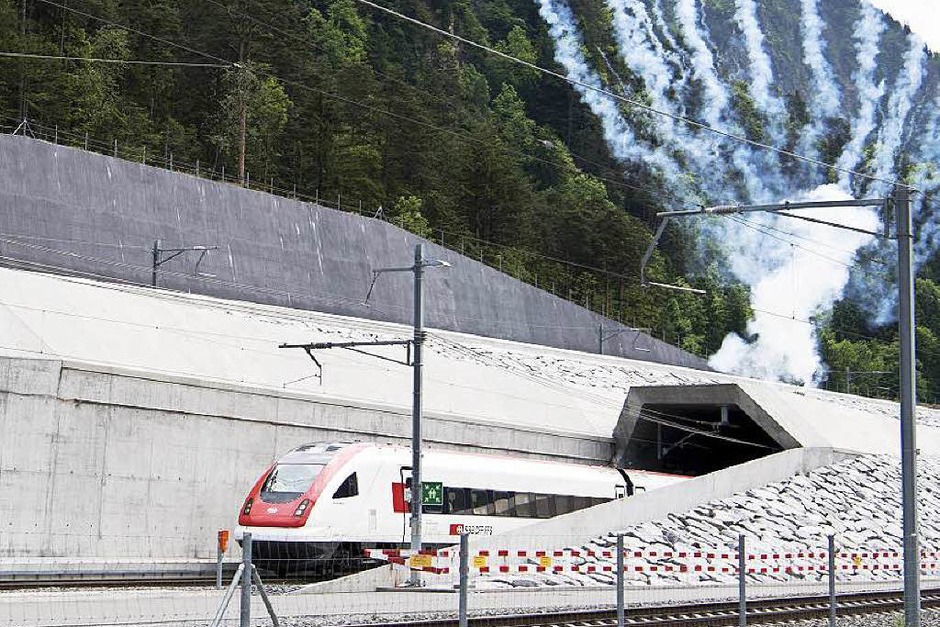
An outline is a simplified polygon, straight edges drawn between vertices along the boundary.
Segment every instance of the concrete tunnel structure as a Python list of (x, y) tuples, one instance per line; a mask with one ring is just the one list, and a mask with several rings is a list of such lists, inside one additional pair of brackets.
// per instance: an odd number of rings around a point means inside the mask
[[(311, 362), (299, 351), (278, 351), (279, 342), (392, 338), (406, 334), (410, 292), (406, 283), (387, 283), (370, 309), (361, 304), (372, 268), (406, 259), (418, 238), (387, 223), (33, 140), (0, 136), (0, 225), (4, 233), (3, 264), (73, 276), (2, 268), (0, 388), (0, 489), (21, 499), (0, 500), (0, 518), (9, 522), (0, 540), (3, 559), (212, 559), (216, 529), (231, 527), (246, 491), (273, 457), (311, 440), (357, 439), (406, 445), (410, 435), (410, 373), (344, 351), (328, 355), (325, 377), (313, 380)], [(895, 452), (898, 428), (896, 403), (740, 378), (704, 370), (702, 361), (654, 339), (636, 346), (630, 333), (611, 341), (620, 357), (591, 354), (601, 317), (450, 251), (428, 244), (432, 253), (455, 264), (449, 275), (436, 277), (426, 369), (426, 435), (430, 446), (546, 459), (678, 471), (727, 477), (739, 462), (761, 463), (796, 449)], [(204, 242), (230, 241), (229, 254), (216, 256), (201, 269), (217, 276), (209, 281), (180, 266), (160, 278), (165, 290), (126, 284), (150, 279), (145, 257), (155, 237), (182, 243), (193, 232)], [(919, 407), (921, 450), (940, 451), (940, 412)], [(351, 264), (345, 249), (368, 250)], [(175, 518), (168, 504), (194, 514)], [(681, 507), (684, 497), (674, 496), (668, 506)], [(572, 524), (565, 516), (552, 529)]]
[(625, 468), (634, 468), (697, 476), (739, 464), (784, 450), (799, 447), (800, 443), (787, 429), (735, 382), (711, 385), (634, 387), (630, 389), (615, 431), (617, 446), (614, 458), (615, 463)]

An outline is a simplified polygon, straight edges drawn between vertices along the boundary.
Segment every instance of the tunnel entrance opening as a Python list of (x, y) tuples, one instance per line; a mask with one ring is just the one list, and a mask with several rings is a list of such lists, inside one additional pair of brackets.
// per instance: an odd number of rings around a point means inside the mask
[(741, 408), (732, 405), (660, 404), (643, 404), (639, 410), (634, 428), (624, 453), (624, 466), (694, 476), (722, 469), (778, 452), (785, 449), (767, 433)]

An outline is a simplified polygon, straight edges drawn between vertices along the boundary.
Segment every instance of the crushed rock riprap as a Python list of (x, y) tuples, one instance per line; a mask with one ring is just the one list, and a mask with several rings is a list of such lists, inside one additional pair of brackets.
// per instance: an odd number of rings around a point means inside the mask
[[(673, 369), (657, 364), (601, 364), (579, 359), (576, 353), (562, 357), (554, 355), (538, 354), (507, 348), (483, 347), (459, 343), (433, 332), (428, 335), (428, 349), (446, 355), (448, 359), (472, 362), (542, 379), (558, 385), (573, 385), (588, 393), (591, 389), (613, 391), (626, 395), (632, 386), (702, 385), (728, 383), (730, 379), (727, 375), (689, 369)], [(780, 386), (788, 392), (894, 420), (899, 420), (898, 404), (892, 402), (798, 386)], [(918, 406), (916, 412), (918, 424), (940, 427), (940, 411), (932, 407)]]
[[(478, 588), (614, 585), (615, 572), (601, 572), (604, 566), (615, 567), (616, 535), (624, 534), (626, 585), (635, 586), (693, 583), (733, 584), (736, 580), (738, 537), (744, 535), (747, 554), (756, 556), (747, 566), (768, 571), (747, 574), (748, 580), (758, 583), (816, 581), (826, 578), (828, 536), (835, 535), (837, 559), (837, 579), (847, 581), (900, 579), (900, 556), (871, 556), (871, 552), (902, 552), (900, 459), (886, 455), (869, 455), (857, 457), (783, 480), (624, 529), (612, 529), (610, 533), (553, 559), (553, 566), (563, 566), (566, 572), (519, 573), (481, 576), (476, 581)], [(940, 551), (940, 457), (921, 457), (918, 462), (919, 530), (925, 565), (935, 575), (940, 563), (935, 552)], [(569, 566), (580, 566), (580, 572), (567, 571)], [(590, 565), (595, 565), (595, 572), (585, 572)], [(691, 554), (684, 558), (674, 555), (682, 552)]]

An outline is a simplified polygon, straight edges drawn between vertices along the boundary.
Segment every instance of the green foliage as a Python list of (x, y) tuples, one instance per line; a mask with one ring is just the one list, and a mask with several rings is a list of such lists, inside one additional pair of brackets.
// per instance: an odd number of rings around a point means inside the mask
[(747, 138), (756, 141), (765, 141), (765, 127), (766, 121), (749, 92), (746, 82), (738, 80), (732, 84), (732, 104), (744, 129)]
[(432, 230), (429, 225), (428, 221), (421, 212), (423, 202), (420, 198), (413, 196), (400, 196), (395, 203), (395, 213), (396, 217), (395, 221), (402, 227), (421, 237), (428, 238), (432, 237)]
[[(677, 236), (653, 255), (648, 271), (664, 282), (686, 281), (709, 290), (707, 297), (665, 293), (638, 285), (639, 260), (651, 240), (650, 217), (658, 209), (639, 188), (662, 184), (642, 168), (628, 173), (611, 157), (599, 122), (569, 86), (533, 70), (364, 9), (353, 0), (222, 0), (218, 3), (187, 0), (86, 0), (81, 11), (136, 29), (127, 31), (76, 13), (30, 2), (26, 35), (20, 34), (20, 2), (0, 0), (0, 49), (82, 57), (170, 61), (210, 61), (142, 33), (240, 64), (232, 69), (6, 60), (0, 76), (0, 116), (14, 124), (24, 100), (31, 120), (75, 139), (89, 135), (92, 147), (120, 144), (122, 155), (152, 159), (174, 154), (175, 163), (200, 161), (203, 173), (237, 172), (242, 118), (245, 122), (246, 168), (254, 181), (357, 207), (386, 206), (391, 219), (420, 236), (445, 235), (447, 244), (543, 288), (661, 336), (701, 355), (714, 350), (729, 331), (744, 332), (748, 312), (748, 292), (713, 272), (697, 278), (681, 260), (698, 254)], [(553, 43), (535, 4), (513, 0), (418, 0), (396, 8), (446, 30), (489, 44), (510, 55), (542, 66), (554, 66)], [(620, 79), (635, 98), (649, 101), (642, 84), (620, 60), (608, 6), (601, 0), (572, 0), (584, 36), (586, 56), (616, 85)], [(745, 88), (738, 102), (741, 111), (755, 113)], [(624, 110), (644, 132), (647, 114)], [(754, 119), (749, 127), (757, 134), (763, 121)]]
[(269, 68), (246, 62), (242, 68), (227, 71), (222, 80), (220, 107), (213, 122), (215, 130), (212, 136), (218, 150), (233, 153), (238, 145), (241, 111), (244, 106), (246, 117), (246, 170), (261, 175), (266, 179), (273, 173), (275, 162), (279, 156), (279, 138), (288, 120), (288, 114), (291, 102), (284, 89), (274, 77), (267, 75)]
[[(899, 388), (898, 370), (899, 350), (896, 323), (880, 328), (868, 328), (864, 314), (858, 306), (844, 300), (836, 304), (828, 319), (824, 320), (819, 332), (819, 341), (822, 356), (831, 369), (826, 384), (832, 389), (873, 396), (896, 398)], [(940, 285), (931, 279), (917, 278), (915, 289), (917, 389), (919, 401), (936, 404), (940, 398)]]
[[(536, 69), (522, 67), (504, 58), (499, 58), (492, 62), (493, 68), (492, 73), (495, 85), (507, 83), (517, 87), (528, 87), (536, 83), (540, 75)], [(526, 62), (536, 64), (538, 60), (535, 47), (528, 37), (525, 28), (520, 25), (516, 25), (508, 33), (505, 40), (498, 42), (495, 47), (499, 51)]]

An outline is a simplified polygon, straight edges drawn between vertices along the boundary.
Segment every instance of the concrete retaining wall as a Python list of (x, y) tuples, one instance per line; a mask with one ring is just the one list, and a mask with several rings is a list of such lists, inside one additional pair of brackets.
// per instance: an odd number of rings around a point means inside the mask
[[(194, 276), (196, 255), (185, 254), (160, 266), (159, 284), (183, 291), (401, 323), (412, 322), (411, 277), (408, 273), (383, 274), (367, 307), (363, 303), (373, 268), (411, 265), (417, 237), (386, 222), (83, 151), (16, 136), (0, 135), (0, 261), (7, 264), (150, 284), (153, 242), (159, 238), (164, 249), (206, 244), (220, 247), (201, 262), (198, 276)], [(647, 361), (706, 368), (704, 361), (648, 336), (638, 340), (634, 332), (613, 334), (625, 327), (449, 250), (427, 242), (427, 256), (449, 260), (453, 268), (428, 271), (426, 282), (426, 322), (430, 327), (589, 352), (597, 351), (599, 324), (609, 331), (604, 353)]]
[[(137, 558), (213, 558), (216, 530), (235, 526), (238, 509), (251, 485), (275, 456), (304, 441), (353, 439), (406, 443), (410, 435), (410, 414), (375, 406), (306, 399), (283, 393), (55, 360), (0, 358), (0, 493), (6, 497), (0, 500), (0, 557)], [(505, 451), (542, 458), (570, 458), (601, 463), (610, 459), (614, 440), (549, 434), (503, 425), (484, 425), (428, 414), (424, 434), (431, 446), (483, 452)]]
[(670, 513), (687, 511), (713, 500), (725, 498), (737, 493), (769, 484), (828, 465), (855, 455), (854, 453), (828, 448), (799, 448), (787, 450), (759, 459), (694, 478), (684, 482), (540, 522), (515, 531), (490, 538), (482, 538), (473, 542), (473, 548), (551, 549), (578, 546), (595, 538), (648, 521), (666, 517)]

